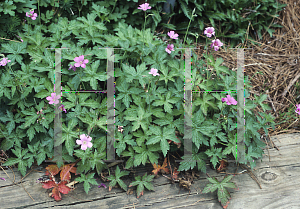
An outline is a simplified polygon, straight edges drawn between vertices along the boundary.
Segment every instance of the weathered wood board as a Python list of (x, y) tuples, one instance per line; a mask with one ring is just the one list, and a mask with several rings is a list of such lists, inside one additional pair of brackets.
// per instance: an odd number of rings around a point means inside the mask
[[(0, 209), (17, 208), (48, 208), (52, 207), (59, 208), (99, 208), (107, 209), (152, 208), (200, 208), (205, 209), (211, 208), (215, 209), (222, 208), (220, 203), (218, 202), (216, 193), (200, 194), (208, 181), (205, 174), (199, 172), (200, 177), (194, 180), (190, 193), (182, 188), (179, 193), (179, 186), (177, 183), (173, 184), (166, 178), (161, 176), (153, 181), (155, 191), (145, 191), (143, 196), (138, 199), (136, 197), (136, 191), (131, 195), (127, 195), (125, 191), (119, 188), (114, 189), (110, 192), (106, 189), (93, 185), (88, 195), (84, 191), (83, 184), (75, 185), (76, 189), (72, 191), (67, 195), (62, 194), (62, 200), (58, 202), (48, 196), (46, 189), (43, 189), (41, 184), (37, 184), (35, 180), (44, 174), (37, 171), (32, 171), (27, 177), (23, 179), (23, 183), (15, 185), (12, 183), (13, 173), (9, 170), (5, 170), (12, 180), (1, 170), (0, 177), (4, 177), (7, 181), (0, 180)], [(271, 161), (269, 162), (268, 150), (264, 149), (265, 155), (262, 162), (258, 159), (257, 166), (253, 172), (257, 177), (262, 189), (260, 189), (257, 183), (245, 172), (234, 177), (231, 182), (235, 182), (240, 190), (229, 189), (232, 198), (227, 209), (254, 209), (263, 208), (267, 209), (280, 208), (300, 208), (300, 134), (285, 134), (272, 137), (271, 138), (279, 150), (269, 147)], [(216, 177), (220, 182), (225, 174), (216, 172), (208, 167), (207, 173), (212, 177)], [(137, 169), (140, 176), (144, 174), (147, 169), (151, 171), (152, 165)], [(236, 167), (235, 163), (230, 163), (227, 173), (235, 173)], [(14, 173), (16, 177), (15, 182), (19, 181), (22, 175), (14, 168)], [(237, 173), (245, 170), (239, 167)], [(129, 181), (124, 181), (129, 186)], [(30, 197), (26, 192), (26, 191), (32, 196)], [(99, 185), (102, 182), (98, 180)]]

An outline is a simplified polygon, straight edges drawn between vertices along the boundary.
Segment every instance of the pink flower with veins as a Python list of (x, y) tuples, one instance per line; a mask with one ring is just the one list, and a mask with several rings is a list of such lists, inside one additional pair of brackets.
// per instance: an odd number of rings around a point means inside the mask
[(82, 55), (78, 57), (73, 58), (75, 59), (73, 60), (77, 63), (73, 64), (76, 66), (74, 67), (80, 67), (84, 68), (87, 66), (85, 64), (89, 62), (88, 59), (85, 59), (84, 61), (84, 55)]
[(37, 16), (37, 13), (34, 13), (34, 9), (33, 8), (30, 12), (26, 12), (26, 16), (32, 18), (30, 19), (35, 20)]
[(178, 39), (178, 36), (180, 36), (173, 31), (171, 31), (166, 34), (172, 39)]
[(213, 39), (211, 46), (212, 49), (214, 46), (214, 50), (217, 51), (218, 51), (219, 47), (223, 46), (223, 43), (218, 39), (214, 40)]
[(221, 98), (222, 102), (226, 102), (227, 104), (228, 105), (232, 105), (230, 104), (235, 105), (237, 105), (237, 101), (232, 97), (229, 95), (227, 95), (227, 98), (222, 98), (222, 100)]
[(51, 96), (46, 97), (47, 100), (50, 101), (49, 104), (58, 104), (59, 102), (59, 98), (60, 100), (61, 95), (57, 95), (56, 97), (56, 93), (51, 93)]
[(174, 49), (174, 45), (172, 44), (168, 44), (167, 48), (164, 50), (168, 53), (171, 54), (171, 51), (176, 51)]
[(152, 74), (153, 76), (160, 75), (156, 72), (158, 72), (158, 70), (153, 68), (152, 67), (149, 73), (150, 74)]
[(90, 141), (93, 139), (89, 136), (84, 135), (86, 134), (82, 134), (81, 136), (80, 134), (80, 139), (82, 140), (76, 140), (76, 143), (79, 145), (81, 145), (81, 149), (84, 150), (86, 150), (88, 146), (90, 149), (93, 145)]
[(149, 10), (147, 9), (151, 9), (151, 5), (150, 7), (148, 3), (146, 3), (144, 4), (139, 5), (138, 9), (140, 9), (144, 11)]
[(204, 32), (204, 34), (208, 37), (212, 37), (210, 36), (215, 35), (214, 28), (212, 27), (207, 27)]

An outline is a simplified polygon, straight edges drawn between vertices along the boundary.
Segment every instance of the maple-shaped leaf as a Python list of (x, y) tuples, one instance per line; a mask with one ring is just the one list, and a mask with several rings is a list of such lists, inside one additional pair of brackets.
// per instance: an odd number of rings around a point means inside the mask
[(61, 199), (61, 194), (59, 193), (67, 194), (68, 194), (68, 193), (70, 190), (70, 188), (65, 185), (68, 182), (64, 181), (62, 182), (58, 183), (60, 184), (55, 184), (55, 186), (53, 190), (52, 191), (52, 198), (53, 196), (56, 201), (60, 201)]
[(154, 170), (152, 171), (156, 176), (161, 169), (165, 171), (165, 173), (169, 174), (167, 173), (169, 173), (169, 169), (167, 167), (166, 169), (167, 163), (167, 158), (165, 158), (165, 159), (162, 166), (158, 165), (157, 166), (154, 162), (153, 166)]
[(179, 170), (178, 172), (176, 168), (175, 168), (172, 174), (171, 178), (174, 180), (178, 180), (178, 175), (180, 172)]
[(43, 186), (42, 187), (46, 189), (49, 189), (55, 187), (56, 183), (52, 180), (44, 183), (43, 182)]
[(147, 176), (147, 172), (141, 179), (141, 176), (137, 176), (135, 177), (136, 181), (133, 181), (129, 186), (129, 187), (136, 186), (137, 186), (137, 198), (138, 198), (144, 194), (143, 191), (144, 191), (144, 187), (145, 187), (149, 190), (154, 190), (153, 186), (150, 182), (153, 180), (154, 176), (155, 175), (151, 175)]
[(48, 165), (46, 168), (47, 171), (44, 173), (47, 175), (52, 174), (50, 175), (54, 176), (59, 173), (60, 169), (61, 171), (60, 167), (59, 169), (57, 165)]
[(72, 164), (64, 165), (61, 170), (60, 175), (61, 181), (64, 181), (65, 180), (69, 182), (71, 177), (70, 171), (71, 172), (75, 174), (76, 174), (76, 172), (77, 168), (73, 166), (76, 164), (74, 163)]
[(68, 191), (69, 193), (71, 189), (67, 186), (65, 184), (68, 182), (66, 181), (61, 181), (58, 185), (59, 191), (64, 194), (68, 194)]
[(120, 171), (119, 167), (117, 165), (115, 172), (115, 176), (111, 175), (108, 177), (106, 178), (110, 180), (111, 180), (111, 181), (109, 185), (109, 191), (111, 191), (112, 187), (113, 187), (118, 183), (120, 187), (126, 191), (127, 191), (127, 186), (123, 181), (122, 179), (121, 181), (121, 177), (129, 174), (131, 172), (127, 171)]
[(58, 187), (56, 187), (52, 190), (52, 193), (51, 197), (55, 197), (53, 198), (57, 201), (60, 201), (61, 199), (61, 195), (59, 191)]
[(167, 158), (165, 158), (165, 159), (162, 166), (161, 167), (162, 171), (163, 170), (168, 174), (169, 174), (169, 170), (170, 169), (166, 168), (167, 164)]
[(67, 194), (68, 194), (68, 193), (71, 189), (65, 185), (68, 182), (66, 181), (62, 181), (57, 184), (52, 179), (51, 181), (45, 182), (43, 186), (43, 188), (48, 189), (53, 188), (52, 192), (52, 196), (56, 201), (60, 201), (61, 199), (61, 194), (59, 193)]
[(214, 192), (217, 188), (218, 189), (217, 196), (218, 194), (218, 199), (221, 204), (223, 207), (225, 209), (227, 208), (229, 203), (229, 199), (231, 199), (230, 194), (225, 188), (226, 187), (232, 188), (236, 188), (236, 186), (233, 182), (229, 182), (232, 178), (234, 176), (230, 175), (232, 176), (225, 176), (221, 183), (214, 177), (212, 178), (208, 178), (208, 180), (213, 184), (207, 184), (205, 188), (203, 189), (202, 193)]
[(153, 166), (154, 170), (152, 171), (154, 175), (157, 175), (161, 168), (161, 166), (159, 165), (157, 166), (154, 162)]

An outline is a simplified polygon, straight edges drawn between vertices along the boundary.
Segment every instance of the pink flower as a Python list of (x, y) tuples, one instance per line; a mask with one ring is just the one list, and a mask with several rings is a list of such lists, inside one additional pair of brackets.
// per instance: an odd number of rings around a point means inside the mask
[(73, 67), (70, 63), (70, 68), (67, 70), (73, 69), (71, 70), (76, 71), (76, 69), (75, 64)]
[(82, 140), (76, 140), (76, 143), (79, 145), (81, 145), (81, 149), (84, 150), (88, 149), (87, 148), (87, 147), (91, 148), (93, 144), (90, 142), (92, 139), (90, 136), (85, 136), (87, 135), (84, 134), (80, 135), (80, 139)]
[(8, 58), (3, 58), (1, 62), (0, 60), (0, 66), (4, 66), (9, 62), (11, 62), (11, 60), (6, 59)]
[(237, 101), (232, 97), (229, 95), (227, 95), (227, 98), (222, 98), (222, 100), (221, 98), (222, 102), (226, 102), (227, 104), (228, 105), (232, 105), (230, 104), (237, 105)]
[(57, 104), (59, 103), (59, 100), (61, 96), (59, 95), (56, 96), (56, 93), (51, 93), (51, 97), (49, 96), (45, 98), (49, 101), (50, 101), (49, 104), (54, 104), (52, 103)]
[(140, 9), (144, 11), (149, 10), (147, 9), (151, 9), (151, 5), (150, 7), (148, 3), (146, 3), (144, 4), (139, 5), (138, 9)]
[(66, 108), (65, 110), (64, 105), (60, 105), (62, 106), (58, 107), (62, 110), (60, 111), (65, 111), (65, 113), (67, 113)]
[(178, 39), (178, 36), (180, 36), (173, 31), (171, 31), (166, 34), (172, 39)]
[(5, 181), (7, 180), (4, 178), (0, 178), (1, 179)]
[(30, 19), (35, 20), (37, 16), (37, 13), (34, 13), (34, 9), (33, 8), (30, 12), (26, 12), (26, 16), (32, 18)]
[(170, 54), (172, 50), (173, 51), (176, 51), (174, 49), (174, 45), (172, 44), (168, 44), (167, 49), (166, 47), (165, 51)]
[(210, 36), (215, 35), (214, 28), (212, 27), (207, 27), (204, 32), (205, 35), (207, 35), (207, 37), (212, 37)]
[(75, 59), (73, 60), (77, 63), (75, 63), (75, 67), (80, 67), (80, 65), (83, 69), (84, 68), (87, 66), (85, 64), (89, 62), (86, 58), (84, 61), (84, 55), (82, 55), (78, 57), (73, 58)]
[(148, 73), (151, 74), (154, 76), (159, 75), (157, 72), (158, 72), (158, 70), (153, 68), (150, 69), (152, 70)]
[(223, 46), (223, 43), (218, 39), (214, 40), (213, 39), (211, 46), (212, 49), (214, 46), (214, 50), (217, 51), (218, 51), (219, 47)]
[(295, 112), (300, 115), (300, 104), (299, 104), (295, 106), (297, 107), (295, 108), (297, 108)]

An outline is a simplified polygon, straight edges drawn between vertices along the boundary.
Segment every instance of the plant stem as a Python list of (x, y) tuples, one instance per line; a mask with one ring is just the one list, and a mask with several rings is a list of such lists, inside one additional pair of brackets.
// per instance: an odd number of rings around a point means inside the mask
[(183, 47), (184, 49), (184, 44), (186, 40), (187, 33), (192, 19), (193, 19), (195, 10), (195, 8), (192, 13), (192, 16), (189, 22), (186, 33), (184, 39), (183, 43)]

